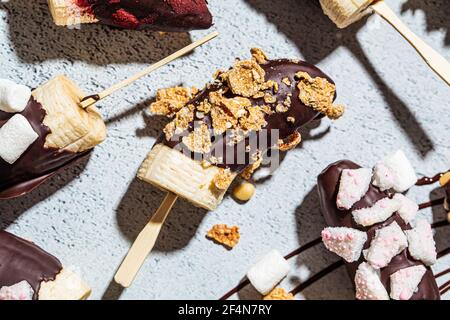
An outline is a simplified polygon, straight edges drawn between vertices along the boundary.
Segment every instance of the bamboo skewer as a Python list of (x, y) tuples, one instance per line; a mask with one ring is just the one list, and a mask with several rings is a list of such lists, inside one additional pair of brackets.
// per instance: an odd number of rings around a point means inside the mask
[(419, 37), (410, 30), (397, 16), (383, 0), (374, 3), (371, 6), (373, 10), (390, 24), (410, 43), (429, 66), (430, 68), (450, 86), (450, 63), (436, 51), (427, 44)]
[(214, 32), (201, 39), (196, 41), (163, 59), (147, 68), (128, 78), (112, 86), (97, 94), (86, 97), (79, 103), (82, 108), (87, 108), (92, 105), (114, 93), (119, 90), (131, 84), (137, 80), (147, 75), (165, 65), (173, 61), (198, 47), (213, 39), (219, 35), (219, 32)]

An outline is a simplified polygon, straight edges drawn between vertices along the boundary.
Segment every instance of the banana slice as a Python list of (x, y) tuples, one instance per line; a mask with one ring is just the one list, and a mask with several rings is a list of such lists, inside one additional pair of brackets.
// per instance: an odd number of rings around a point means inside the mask
[(38, 296), (38, 300), (86, 300), (90, 296), (91, 292), (91, 288), (77, 275), (71, 271), (64, 268), (56, 277), (54, 281), (43, 282), (41, 285)]
[(48, 0), (48, 5), (53, 18), (55, 24), (59, 26), (72, 26), (81, 24), (94, 23), (98, 22), (94, 15), (88, 12), (84, 11), (71, 0)]
[(82, 152), (91, 149), (105, 140), (106, 136), (106, 127), (102, 118), (97, 108), (93, 106), (84, 109), (79, 106), (79, 102), (85, 96), (81, 90), (71, 80), (64, 76), (59, 76), (41, 86), (32, 92), (33, 97), (43, 106), (47, 113), (43, 123), (50, 128), (51, 132), (46, 138), (46, 147), (61, 149), (71, 152)]
[[(209, 210), (214, 210), (220, 203), (227, 189), (217, 189), (214, 184), (215, 177), (220, 174), (221, 169), (215, 166), (204, 167), (201, 163), (190, 158), (178, 151), (170, 148), (162, 144), (157, 144), (153, 148), (142, 165), (138, 173), (138, 178), (155, 186), (176, 194), (181, 197), (186, 199), (199, 207)], [(230, 181), (235, 178), (236, 174), (232, 173)]]
[(369, 8), (370, 4), (374, 2), (374, 0), (320, 0), (321, 5), (324, 12), (339, 28), (344, 28), (355, 22), (359, 20), (363, 17), (372, 12)]

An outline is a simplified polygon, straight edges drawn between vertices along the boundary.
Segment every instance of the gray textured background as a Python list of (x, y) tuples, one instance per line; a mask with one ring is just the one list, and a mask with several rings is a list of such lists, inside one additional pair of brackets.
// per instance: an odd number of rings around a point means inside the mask
[[(377, 16), (340, 31), (323, 15), (315, 0), (210, 0), (210, 7), (215, 17), (215, 28), (221, 32), (221, 37), (192, 54), (169, 65), (101, 103), (109, 132), (108, 141), (96, 148), (90, 160), (65, 170), (39, 189), (20, 199), (0, 202), (0, 226), (21, 236), (31, 239), (83, 275), (93, 288), (93, 299), (217, 298), (236, 285), (257, 258), (274, 247), (286, 253), (317, 237), (324, 224), (319, 208), (315, 185), (315, 177), (327, 164), (339, 159), (348, 158), (369, 166), (389, 152), (401, 147), (407, 153), (420, 174), (430, 174), (450, 168), (449, 129), (449, 88), (428, 69), (424, 63), (393, 29)], [(177, 203), (163, 230), (155, 250), (147, 260), (132, 288), (122, 292), (109, 282), (134, 238), (162, 200), (163, 193), (134, 179), (136, 171), (164, 124), (164, 119), (148, 117), (143, 112), (159, 88), (180, 84), (203, 86), (218, 67), (226, 68), (238, 57), (247, 57), (252, 46), (263, 47), (270, 57), (301, 57), (316, 64), (336, 80), (340, 103), (345, 103), (349, 109), (342, 119), (333, 123), (327, 120), (302, 132), (306, 142), (287, 155), (276, 174), (258, 185), (256, 197), (242, 206), (228, 196), (218, 210), (207, 214), (183, 201)], [(161, 35), (149, 32), (118, 31), (101, 26), (84, 26), (79, 31), (53, 26), (44, 0), (1, 0), (0, 5), (0, 75), (34, 87), (60, 73), (67, 74), (89, 92), (94, 92), (128, 76), (198, 38), (207, 32)], [(450, 8), (448, 0), (388, 0), (390, 5), (414, 31), (450, 60)], [(294, 271), (282, 285), (289, 289), (338, 258), (319, 245), (291, 261)], [(354, 298), (350, 280), (342, 268), (305, 291), (302, 299)], [(216, 223), (236, 224), (242, 228), (242, 240), (234, 250), (228, 251), (205, 239), (206, 231)], [(440, 191), (426, 188), (412, 188), (410, 195), (419, 202), (441, 195)], [(438, 230), (436, 237), (439, 249), (448, 247), (450, 229)], [(429, 219), (442, 220), (445, 212), (439, 208), (423, 212)], [(434, 267), (438, 271), (450, 265), (449, 256)], [(243, 290), (241, 298), (255, 297), (253, 290)]]

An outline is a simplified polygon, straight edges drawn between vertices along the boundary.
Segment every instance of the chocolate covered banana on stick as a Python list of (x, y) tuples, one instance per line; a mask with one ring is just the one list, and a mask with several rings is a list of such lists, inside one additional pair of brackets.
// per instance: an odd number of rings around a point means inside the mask
[(89, 297), (91, 290), (87, 284), (76, 274), (68, 269), (63, 267), (60, 261), (34, 244), (5, 231), (0, 231), (0, 300), (83, 300)]
[(65, 76), (59, 76), (32, 91), (23, 85), (19, 85), (9, 80), (0, 80), (0, 199), (14, 198), (26, 194), (41, 184), (59, 170), (88, 154), (92, 149), (106, 138), (106, 129), (104, 121), (96, 107), (95, 103), (164, 65), (183, 55), (217, 36), (215, 32), (191, 44), (125, 80), (95, 95), (86, 97), (79, 87)]
[(321, 5), (324, 12), (339, 28), (345, 28), (359, 20), (374, 11), (389, 23), (412, 45), (430, 67), (437, 74), (450, 86), (450, 63), (443, 57), (410, 30), (395, 14), (384, 1), (380, 0), (320, 0)]
[(278, 150), (287, 151), (297, 146), (301, 139), (299, 129), (307, 123), (325, 116), (334, 119), (340, 118), (344, 111), (344, 107), (333, 103), (336, 96), (335, 84), (329, 77), (316, 67), (305, 62), (285, 59), (269, 60), (260, 49), (252, 49), (253, 58), (249, 60), (238, 60), (230, 70), (217, 72), (213, 81), (202, 90), (181, 88), (159, 90), (156, 102), (151, 105), (151, 111), (156, 114), (165, 115), (172, 119), (164, 129), (164, 133), (153, 147), (138, 172), (138, 178), (168, 192), (168, 194), (161, 207), (139, 236), (115, 277), (116, 281), (126, 287), (130, 285), (133, 279), (156, 240), (161, 227), (177, 197), (183, 198), (195, 205), (212, 211), (218, 206), (231, 183), (240, 174), (246, 179), (258, 168), (265, 156)]
[(195, 29), (206, 29), (212, 26), (212, 16), (208, 9), (206, 0), (122, 0), (118, 1), (102, 0), (48, 0), (49, 7), (56, 25), (63, 26), (72, 26), (81, 24), (100, 23), (116, 27), (131, 29), (150, 29), (156, 31), (187, 31)]

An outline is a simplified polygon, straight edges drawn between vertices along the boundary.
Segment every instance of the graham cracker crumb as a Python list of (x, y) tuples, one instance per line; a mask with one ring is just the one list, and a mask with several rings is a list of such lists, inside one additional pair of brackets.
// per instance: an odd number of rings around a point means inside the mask
[(241, 127), (244, 131), (258, 131), (262, 129), (262, 127), (267, 125), (267, 122), (265, 120), (265, 115), (261, 108), (257, 107), (249, 107), (251, 108), (247, 108), (247, 112), (246, 116), (242, 117), (239, 119), (239, 123)]
[(324, 114), (331, 119), (336, 119), (343, 115), (345, 109), (344, 106), (338, 105), (333, 105), (333, 101), (335, 94), (336, 88), (334, 84), (330, 83), (327, 79), (319, 77), (313, 78), (306, 72), (298, 72), (295, 76), (299, 79), (298, 88), (300, 91), (299, 98), (304, 104), (314, 109), (315, 110)]
[(282, 82), (288, 86), (290, 87), (292, 83), (291, 82), (288, 77), (286, 77), (282, 79)]
[(288, 151), (294, 149), (301, 141), (302, 140), (301, 135), (298, 131), (295, 131), (294, 133), (287, 138), (287, 141), (279, 140), (278, 147), (280, 151)]
[(228, 189), (228, 188), (232, 182), (234, 177), (233, 176), (230, 169), (225, 169), (221, 168), (217, 174), (215, 175), (213, 179), (213, 183), (216, 189), (220, 190), (224, 190)]
[(150, 105), (150, 109), (153, 114), (161, 115), (169, 117), (172, 117), (192, 99), (198, 92), (198, 88), (172, 87), (174, 88), (161, 89), (157, 91), (156, 101)]
[(224, 76), (227, 80), (230, 88), (234, 94), (243, 96), (244, 97), (251, 97), (256, 94), (260, 90), (261, 86), (265, 81), (265, 72), (256, 61), (252, 60), (244, 60), (236, 62), (233, 68), (227, 72)]
[(254, 172), (261, 166), (263, 159), (260, 152), (256, 152), (256, 153), (252, 155), (252, 158), (253, 162), (242, 171), (240, 175), (243, 179), (248, 180), (250, 180)]
[(211, 138), (209, 130), (207, 124), (202, 124), (196, 127), (193, 132), (186, 136), (182, 138), (182, 141), (191, 151), (199, 153), (207, 153), (210, 151), (212, 143), (211, 142)]
[(267, 63), (268, 58), (264, 51), (262, 49), (258, 48), (252, 48), (251, 51), (252, 56), (255, 61), (259, 64), (262, 64)]
[(221, 244), (230, 249), (234, 248), (238, 243), (240, 239), (239, 226), (234, 226), (230, 227), (225, 224), (216, 224), (208, 231), (207, 236), (208, 238), (213, 240), (216, 242)]
[(284, 288), (276, 288), (273, 290), (267, 295), (262, 299), (264, 300), (294, 300), (294, 298), (293, 294), (286, 292)]
[(174, 120), (167, 124), (163, 131), (165, 134), (167, 141), (170, 141), (174, 134), (178, 134), (183, 132), (184, 130), (188, 129), (189, 125), (194, 119), (194, 111), (195, 107), (193, 105), (189, 105), (184, 107), (176, 113)]

